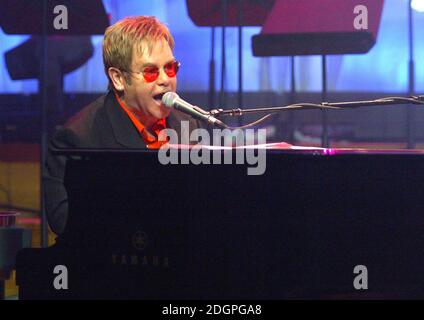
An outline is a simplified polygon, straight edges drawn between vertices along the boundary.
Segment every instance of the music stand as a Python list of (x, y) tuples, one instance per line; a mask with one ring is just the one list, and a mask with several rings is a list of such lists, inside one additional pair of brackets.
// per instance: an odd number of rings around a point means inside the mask
[[(47, 36), (62, 36), (103, 34), (109, 23), (107, 15), (101, 0), (94, 0), (90, 1), (82, 0), (47, 0), (37, 1), (15, 0), (0, 0), (0, 6), (7, 9), (0, 10), (0, 25), (6, 34), (20, 34), (37, 35), (41, 36), (42, 44), (40, 47), (40, 67), (39, 90), (42, 103), (41, 112), (40, 161), (40, 201), (41, 223), (41, 244), (43, 247), (47, 246), (47, 241), (48, 231), (44, 203), (44, 192), (43, 179), (45, 156), (47, 148), (47, 102), (48, 90), (46, 84), (47, 76), (46, 71), (48, 63), (47, 58), (48, 49), (47, 46)], [(54, 18), (59, 14), (54, 14), (54, 8), (59, 5), (66, 6), (68, 15), (68, 28), (59, 30), (55, 29), (53, 24)]]
[[(0, 0), (1, 8), (7, 8), (0, 11), (0, 25), (6, 34), (37, 35), (43, 35), (44, 33), (43, 7), (43, 2), (45, 1), (46, 7), (46, 20), (52, 22), (46, 24), (45, 35), (61, 35), (65, 36), (76, 35), (86, 35), (103, 34), (105, 29), (109, 24), (109, 20), (101, 0), (93, 0), (89, 1), (83, 0), (46, 0), (38, 1), (16, 0)], [(55, 29), (53, 23), (54, 19), (58, 14), (54, 14), (54, 8), (59, 5), (66, 6), (68, 14), (68, 29)]]
[(234, 26), (238, 27), (238, 58), (239, 62), (238, 69), (238, 104), (241, 109), (243, 104), (242, 67), (242, 27), (247, 26), (261, 26), (264, 22), (275, 1), (276, 0), (256, 1), (228, 0), (209, 0), (203, 1), (187, 0), (187, 7), (189, 16), (196, 25), (202, 27), (212, 27), (211, 46), (211, 57), (209, 70), (210, 74), (209, 81), (209, 108), (215, 107), (215, 60), (214, 54), (215, 44), (215, 27), (222, 27), (222, 41), (221, 78), (219, 102), (220, 107), (225, 107), (225, 86), (224, 82), (225, 66), (225, 28), (229, 26)]
[(367, 53), (375, 44), (379, 28), (384, 0), (370, 0), (362, 1), (361, 5), (367, 8), (368, 14), (368, 29), (360, 30), (355, 29), (354, 20), (357, 15), (353, 12), (359, 1), (354, 0), (277, 0), (265, 22), (260, 34), (253, 36), (252, 43), (253, 55), (258, 56), (330, 55), (335, 54), (344, 54)]
[[(366, 53), (375, 45), (381, 18), (383, 6), (383, 0), (364, 0), (360, 4), (368, 9), (368, 30), (356, 30), (353, 22), (356, 16), (354, 10), (359, 4), (356, 0), (277, 0), (265, 22), (261, 33), (252, 37), (252, 49), (254, 56), (281, 56), (322, 55), (322, 100), (327, 101), (327, 67), (326, 56), (332, 54), (343, 54)], [(326, 111), (323, 109), (322, 118), (322, 147), (329, 147)], [(292, 87), (294, 87), (293, 81), (294, 73), (294, 63), (292, 63)]]

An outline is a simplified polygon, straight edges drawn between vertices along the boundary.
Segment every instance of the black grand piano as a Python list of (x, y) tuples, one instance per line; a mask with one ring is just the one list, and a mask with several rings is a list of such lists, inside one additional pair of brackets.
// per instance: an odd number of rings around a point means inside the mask
[[(20, 299), (235, 299), (348, 298), (369, 299), (378, 298), (424, 298), (424, 151), (315, 149), (311, 150), (268, 150), (266, 156), (266, 170), (263, 175), (247, 176), (246, 165), (233, 164), (211, 165), (161, 165), (156, 151), (82, 151), (68, 161), (65, 182), (69, 197), (69, 220), (64, 232), (52, 247), (41, 249), (22, 249), (17, 258), (17, 281)], [(54, 268), (59, 265), (67, 267), (68, 289), (56, 289)], [(355, 289), (355, 266), (365, 266), (367, 271), (367, 289)]]

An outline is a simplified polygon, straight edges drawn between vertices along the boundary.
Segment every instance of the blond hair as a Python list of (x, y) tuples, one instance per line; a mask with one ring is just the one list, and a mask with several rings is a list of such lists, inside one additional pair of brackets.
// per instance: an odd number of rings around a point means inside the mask
[(171, 49), (174, 50), (174, 40), (168, 28), (155, 17), (151, 16), (139, 16), (135, 17), (128, 17), (121, 20), (110, 26), (106, 29), (103, 41), (103, 59), (106, 76), (109, 78), (109, 88), (112, 88), (112, 82), (107, 71), (111, 66), (123, 71), (130, 71), (133, 55), (134, 47), (141, 56), (146, 51), (150, 54), (155, 43), (165, 40)]

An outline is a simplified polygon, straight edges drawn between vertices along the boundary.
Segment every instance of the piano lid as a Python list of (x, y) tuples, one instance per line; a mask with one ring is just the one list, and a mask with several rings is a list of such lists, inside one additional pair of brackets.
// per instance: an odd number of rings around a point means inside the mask
[[(221, 151), (246, 149), (265, 150), (272, 153), (288, 154), (323, 155), (328, 155), (332, 156), (343, 155), (401, 155), (409, 156), (411, 155), (420, 156), (424, 155), (424, 150), (420, 149), (416, 149), (412, 150), (408, 149), (396, 149), (392, 148), (388, 149), (342, 148), (323, 148), (312, 146), (298, 146), (289, 144), (285, 142), (278, 142), (274, 143), (271, 143), (256, 145), (233, 147), (206, 145), (172, 145), (169, 147), (181, 150), (189, 150), (202, 148), (210, 151), (221, 150)], [(144, 154), (147, 156), (156, 156), (158, 150), (142, 149), (112, 149), (76, 148), (68, 148), (64, 149), (54, 148), (52, 150), (54, 154), (70, 156), (73, 155), (87, 157), (107, 154), (113, 156), (113, 155), (136, 154)]]

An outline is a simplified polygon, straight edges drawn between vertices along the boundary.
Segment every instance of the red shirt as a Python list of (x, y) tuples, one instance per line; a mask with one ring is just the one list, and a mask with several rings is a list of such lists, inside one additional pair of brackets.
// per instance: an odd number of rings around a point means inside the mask
[(151, 131), (154, 132), (154, 135), (149, 132), (146, 128), (136, 117), (124, 104), (120, 99), (116, 93), (115, 94), (116, 98), (119, 104), (129, 117), (132, 122), (140, 134), (148, 149), (159, 149), (163, 145), (167, 143), (167, 141), (159, 141), (158, 138), (160, 131), (166, 129), (166, 122), (165, 118), (160, 119), (152, 126)]

